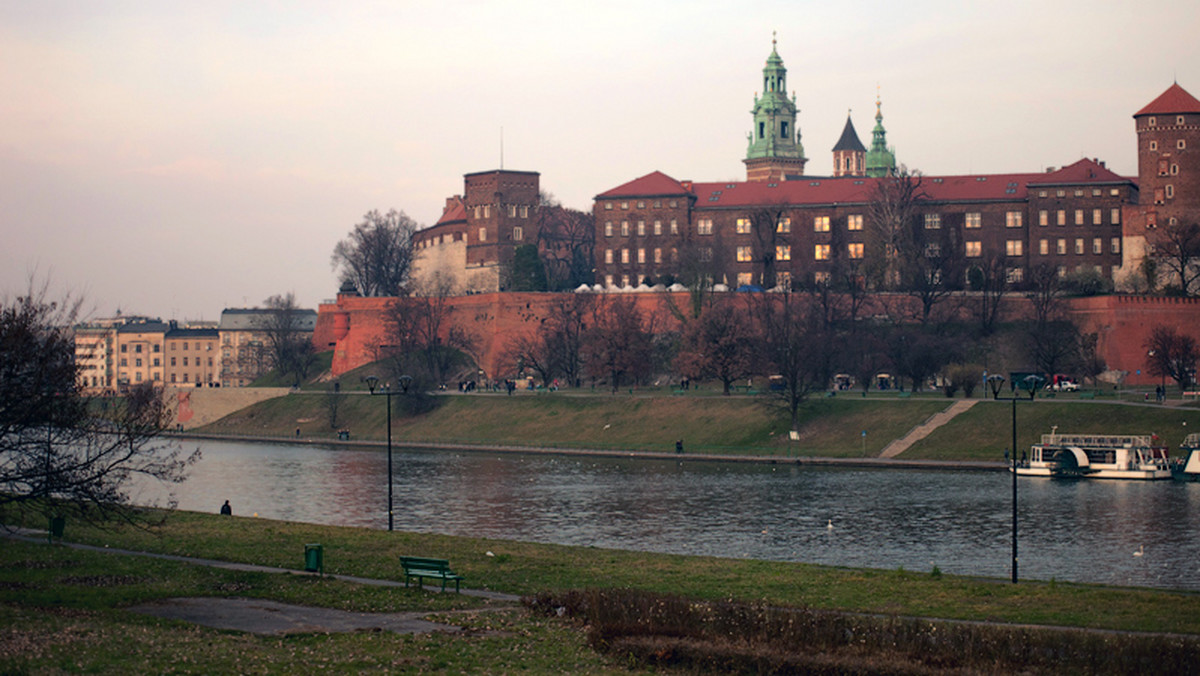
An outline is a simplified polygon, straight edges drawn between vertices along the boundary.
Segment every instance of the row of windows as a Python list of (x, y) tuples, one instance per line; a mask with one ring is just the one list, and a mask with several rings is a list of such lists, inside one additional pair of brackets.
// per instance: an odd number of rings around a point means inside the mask
[[(519, 205), (511, 204), (507, 206), (508, 216), (512, 218), (520, 217), (526, 220), (529, 216), (529, 205)], [(491, 214), (490, 205), (474, 205), (473, 212), (474, 219), (489, 218)]]
[[(620, 204), (620, 210), (628, 210), (630, 202), (626, 201), (622, 201)], [(645, 209), (647, 203), (644, 201), (636, 201), (636, 208), (641, 209)], [(677, 208), (677, 200), (671, 199), (668, 203), (668, 208)], [(653, 208), (662, 208), (662, 200), (653, 200)], [(614, 202), (605, 202), (605, 210), (612, 210)]]
[[(1075, 209), (1073, 221), (1075, 225), (1085, 225), (1086, 211), (1082, 209)], [(1056, 225), (1064, 227), (1067, 223), (1067, 210), (1056, 210), (1055, 215)], [(1103, 209), (1092, 209), (1091, 220), (1092, 225), (1101, 225), (1103, 221)], [(1049, 225), (1050, 218), (1048, 210), (1040, 210), (1038, 216), (1038, 226), (1045, 226)], [(1120, 225), (1120, 208), (1111, 208), (1110, 213), (1110, 223), (1114, 225)]]
[[(1182, 115), (1176, 115), (1176, 126), (1183, 126), (1185, 123), (1185, 117)], [(1156, 116), (1152, 116), (1148, 118), (1148, 126), (1157, 126), (1158, 121)]]
[[(1186, 150), (1186, 141), (1182, 139), (1177, 140), (1176, 148), (1179, 150)], [(1158, 142), (1155, 140), (1151, 140), (1149, 144), (1149, 151), (1158, 151)]]
[[(1085, 191), (1081, 188), (1077, 188), (1073, 190), (1073, 197), (1083, 197)], [(1055, 192), (1055, 196), (1061, 198), (1066, 196), (1066, 189), (1062, 188), (1058, 188)], [(1103, 191), (1099, 188), (1091, 188), (1091, 196), (1101, 196)], [(1041, 198), (1047, 198), (1049, 195), (1049, 190), (1041, 189), (1037, 195)], [(1111, 188), (1108, 193), (1112, 196), (1120, 196), (1120, 188)]]
[[(619, 249), (619, 258), (621, 263), (626, 264), (631, 262), (631, 249)], [(636, 250), (636, 263), (645, 263), (647, 258), (647, 249), (640, 248)], [(660, 248), (654, 248), (651, 253), (653, 258), (654, 263), (663, 263), (663, 250)], [(614, 264), (614, 249), (606, 249), (604, 257), (606, 264)], [(670, 251), (670, 258), (672, 262), (678, 262), (678, 250), (673, 247)]]
[[(652, 231), (654, 235), (662, 235), (664, 230), (662, 221), (655, 220), (652, 225)], [(647, 233), (646, 221), (638, 221), (636, 224), (636, 232), (638, 236), (645, 236)], [(631, 232), (630, 224), (627, 220), (620, 223), (620, 232), (621, 236), (629, 236)], [(679, 231), (677, 220), (671, 220), (668, 225), (669, 234), (673, 235), (677, 235)], [(610, 221), (605, 223), (605, 237), (611, 237), (614, 235), (614, 223)], [(711, 219), (708, 226), (711, 228)]]

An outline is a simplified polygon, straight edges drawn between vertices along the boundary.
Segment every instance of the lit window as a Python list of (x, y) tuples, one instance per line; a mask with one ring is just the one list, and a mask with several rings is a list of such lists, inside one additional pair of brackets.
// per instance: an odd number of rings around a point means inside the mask
[(752, 274), (747, 272), (737, 273), (737, 286), (739, 287), (748, 285), (752, 284), (753, 280)]
[(1017, 228), (1022, 227), (1022, 213), (1018, 211), (1010, 211), (1006, 213), (1006, 228)]
[(638, 236), (645, 236), (645, 221), (637, 221), (637, 232)]
[(637, 251), (637, 261), (639, 264), (643, 264), (646, 262), (645, 249), (640, 247)]
[(508, 216), (511, 218), (515, 218), (517, 214), (517, 205), (508, 205)]
[(1101, 238), (1093, 238), (1093, 254), (1103, 254), (1103, 244)]
[(862, 259), (864, 254), (864, 243), (850, 243), (847, 245), (848, 255), (849, 259)]
[(605, 223), (605, 237), (613, 237), (613, 223), (610, 221)]
[(819, 285), (829, 284), (831, 276), (829, 272), (823, 271), (814, 272), (814, 282)]
[(670, 234), (674, 235), (678, 235), (678, 225), (677, 220), (673, 219), (670, 222)]
[(1099, 188), (1094, 188), (1092, 191), (1092, 196), (1096, 197), (1101, 196), (1102, 192)]
[(940, 229), (941, 225), (940, 214), (925, 214), (924, 219), (924, 229)]
[(941, 255), (940, 244), (936, 242), (930, 242), (925, 245), (924, 253), (926, 258), (936, 258)]
[(654, 221), (653, 230), (654, 235), (662, 235), (662, 221)]
[(1064, 226), (1066, 222), (1065, 211), (1061, 209), (1057, 211), (1056, 218), (1057, 225)]
[(697, 221), (697, 235), (713, 235), (713, 223), (711, 219), (701, 219)]
[(1023, 240), (1006, 240), (1006, 252), (1007, 256), (1014, 257), (1023, 255)]
[(815, 260), (828, 260), (830, 255), (830, 244), (816, 244), (814, 251), (814, 256)]
[(528, 205), (522, 205), (520, 208), (520, 217), (524, 219), (528, 218), (529, 209)]
[(1078, 188), (1074, 190), (1074, 196), (1077, 197), (1082, 197), (1083, 195), (1083, 190)]
[(614, 276), (608, 273), (605, 277), (605, 287), (612, 287), (614, 282)]
[(966, 257), (981, 257), (981, 241), (976, 240), (974, 241), (966, 241), (965, 246), (965, 253)]
[(861, 231), (863, 228), (863, 216), (859, 214), (848, 215), (847, 222), (847, 229), (851, 231)]
[(814, 218), (814, 232), (830, 232), (830, 216), (818, 216)]
[(490, 218), (490, 205), (484, 205), (484, 213), (483, 211), (484, 218)]
[(626, 264), (630, 262), (629, 249), (621, 249), (621, 263)]
[(1056, 196), (1060, 198), (1065, 196), (1065, 190), (1060, 188), (1056, 192)]
[(785, 217), (781, 217), (778, 221), (776, 230), (780, 233), (791, 233), (790, 222), (790, 218)]
[(626, 287), (630, 286), (629, 281), (629, 275), (626, 274), (621, 276), (621, 285), (622, 287)]
[(1110, 239), (1110, 252), (1113, 254), (1120, 254), (1120, 238), (1115, 237)]
[(1178, 150), (1182, 150), (1186, 149), (1186, 141), (1183, 139), (1179, 139), (1177, 142), (1177, 148)]
[(487, 232), (486, 228), (482, 227), (479, 230), (479, 242), (483, 242), (487, 241)]
[(622, 221), (621, 226), (621, 236), (625, 237), (629, 236), (630, 232), (630, 227), (628, 221)]
[(1075, 238), (1075, 255), (1082, 255), (1084, 252), (1084, 240), (1081, 238)]
[(1157, 141), (1152, 140), (1149, 144), (1149, 150), (1152, 151), (1157, 151), (1158, 147)]
[(977, 212), (970, 212), (965, 214), (965, 228), (970, 229), (976, 229), (981, 228), (981, 213)]
[(752, 260), (752, 251), (750, 246), (738, 246), (736, 250), (736, 258), (738, 262), (748, 262)]
[(657, 263), (662, 263), (662, 252), (661, 248), (655, 248), (653, 253), (654, 257), (654, 261), (657, 265)]
[(628, 210), (629, 206), (628, 207), (628, 202), (621, 202), (621, 209), (624, 210)]
[(669, 203), (669, 208), (676, 208), (677, 206), (677, 201), (672, 199)]
[(1102, 225), (1102, 210), (1097, 208), (1093, 210), (1093, 225)]
[(751, 221), (747, 218), (738, 218), (736, 221), (736, 234), (749, 234), (751, 231)]
[(1074, 221), (1075, 225), (1084, 225), (1084, 211), (1081, 209), (1076, 209), (1075, 214)]
[(606, 264), (613, 264), (613, 249), (606, 249), (604, 258)]
[(1008, 268), (1006, 271), (1006, 281), (1010, 284), (1016, 284), (1023, 281), (1023, 268)]
[(1039, 254), (1044, 256), (1049, 254), (1049, 240), (1045, 239), (1041, 239), (1039, 242)]
[(1066, 255), (1066, 240), (1063, 238), (1059, 238), (1056, 242), (1056, 253), (1059, 255)]
[(777, 286), (784, 289), (790, 289), (792, 280), (790, 271), (781, 271), (776, 273)]
[(1039, 226), (1048, 226), (1048, 210), (1039, 210)]
[(512, 233), (512, 239), (518, 241), (523, 240), (523, 227), (519, 226), (514, 226)]
[(1165, 188), (1166, 199), (1174, 199), (1174, 189), (1173, 185), (1168, 184)]
[(1115, 225), (1120, 223), (1120, 208), (1113, 208), (1110, 213), (1110, 217), (1111, 223)]
[(776, 260), (783, 261), (791, 261), (791, 254), (790, 245), (776, 245)]
[(613, 206), (611, 202), (605, 202), (605, 210), (612, 210)]
[(637, 204), (637, 208), (640, 209), (644, 209), (645, 207), (645, 202), (643, 201), (638, 201)]

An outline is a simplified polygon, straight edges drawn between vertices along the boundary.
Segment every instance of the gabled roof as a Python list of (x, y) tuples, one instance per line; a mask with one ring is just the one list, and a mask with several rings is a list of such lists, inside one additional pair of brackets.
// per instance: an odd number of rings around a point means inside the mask
[(680, 182), (659, 171), (655, 171), (651, 173), (597, 195), (595, 199), (632, 196), (681, 196), (691, 192)]
[(1114, 173), (1094, 160), (1085, 158), (1051, 173), (1042, 174), (1030, 181), (1030, 185), (1124, 182), (1128, 182), (1130, 180)]
[(1134, 114), (1135, 118), (1146, 115), (1200, 113), (1200, 100), (1198, 100), (1176, 83), (1175, 83), (1150, 103)]
[(434, 225), (438, 225), (451, 222), (465, 221), (467, 216), (465, 206), (461, 197), (456, 196), (452, 199), (452, 203), (448, 204), (440, 218)]
[(867, 150), (860, 141), (850, 118), (848, 115), (844, 129), (840, 138), (837, 143), (833, 148), (833, 152), (842, 151), (853, 151), (864, 152)]

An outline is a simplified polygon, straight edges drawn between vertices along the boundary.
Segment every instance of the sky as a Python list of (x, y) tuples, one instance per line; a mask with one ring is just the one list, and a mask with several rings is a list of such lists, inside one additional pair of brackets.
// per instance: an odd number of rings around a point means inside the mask
[(1200, 13), (1193, 1), (905, 2), (668, 2), (612, 0), (606, 3), (534, 2), (227, 0), (148, 1), (0, 0), (0, 298), (22, 293), (34, 279), (57, 293), (84, 296), (91, 315), (139, 314), (179, 320), (216, 320), (225, 307), (254, 307), (273, 294), (292, 292), (308, 308), (337, 294), (331, 250), (370, 209), (403, 211), (425, 227), (437, 221), (448, 197), (461, 193), (463, 174), (500, 168), (541, 172), (541, 186), (569, 207), (590, 211), (593, 196), (657, 169), (679, 180), (742, 181), (751, 110), (774, 34), (801, 112), (798, 121), (811, 175), (831, 173), (831, 152), (850, 113), (862, 141), (869, 146), (877, 91), (882, 97), (884, 122), (900, 163), (928, 174), (1035, 172), (1095, 157), (1123, 176), (1137, 173), (1132, 114), (1175, 82), (1200, 97)]

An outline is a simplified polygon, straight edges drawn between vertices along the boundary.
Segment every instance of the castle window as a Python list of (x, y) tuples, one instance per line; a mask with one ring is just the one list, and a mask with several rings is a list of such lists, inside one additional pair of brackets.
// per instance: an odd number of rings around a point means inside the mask
[(751, 222), (749, 218), (736, 218), (735, 230), (737, 234), (749, 234), (751, 231)]
[(737, 286), (740, 287), (749, 285), (753, 283), (753, 278), (752, 273), (745, 272), (737, 273)]
[(970, 212), (965, 214), (965, 228), (970, 229), (976, 229), (981, 228), (981, 213), (977, 212)]
[(828, 260), (830, 255), (830, 244), (816, 244), (814, 250), (814, 256), (815, 260)]
[(818, 216), (814, 218), (814, 232), (830, 232), (830, 216)]
[(1094, 238), (1093, 241), (1092, 253), (1098, 255), (1103, 253), (1103, 243), (1101, 238)]
[(1039, 210), (1039, 226), (1048, 226), (1048, 210)]
[(630, 286), (629, 281), (629, 277), (626, 273), (626, 275), (622, 275), (621, 280), (621, 284), (622, 288)]
[(1117, 237), (1113, 237), (1110, 241), (1110, 250), (1112, 254), (1120, 254), (1120, 244), (1121, 240)]
[(1018, 228), (1022, 227), (1022, 213), (1018, 211), (1010, 211), (1006, 213), (1006, 228)]
[(1081, 238), (1076, 238), (1075, 243), (1075, 255), (1082, 255), (1084, 252), (1084, 240)]
[(653, 226), (653, 231), (654, 235), (662, 235), (662, 225), (661, 221), (655, 220)]
[(1101, 196), (1102, 191), (1098, 188), (1094, 188), (1092, 191), (1092, 196), (1096, 197)]
[(1179, 169), (1178, 164), (1172, 164), (1171, 167), (1170, 174), (1173, 175), (1178, 175), (1179, 171)]
[(1184, 116), (1180, 115), (1176, 117), (1176, 124), (1180, 126), (1184, 125), (1185, 123)]
[(1045, 198), (1049, 195), (1048, 194), (1046, 190), (1040, 190), (1038, 196), (1041, 198)]
[(863, 216), (860, 214), (852, 214), (847, 217), (847, 230), (852, 231), (861, 231), (863, 228)]
[(614, 279), (613, 275), (607, 274), (605, 277), (605, 287), (609, 288), (613, 287)]
[(1066, 221), (1065, 210), (1057, 210), (1056, 219), (1057, 225), (1064, 226)]
[(483, 217), (486, 218), (490, 218), (490, 205), (484, 205), (483, 213)]
[(824, 285), (829, 283), (831, 276), (829, 272), (825, 271), (818, 271), (814, 273), (814, 283), (818, 285)]
[(1111, 223), (1115, 225), (1120, 223), (1120, 208), (1113, 208), (1110, 215), (1111, 217)]
[(1119, 196), (1121, 191), (1117, 188), (1113, 188), (1111, 189), (1110, 190), (1110, 195), (1113, 196)]
[(628, 249), (621, 249), (621, 253), (620, 260), (622, 264), (628, 264), (630, 260), (629, 251)]
[(640, 247), (637, 251), (637, 261), (639, 264), (643, 264), (646, 262), (645, 249)]
[(1075, 225), (1083, 225), (1084, 221), (1084, 213), (1082, 209), (1076, 209), (1074, 221)]
[(764, 138), (765, 134), (765, 122), (759, 122), (758, 129), (758, 137), (760, 140)]
[(645, 207), (645, 202), (643, 201), (638, 201), (637, 204), (637, 208), (640, 209), (644, 209)]
[(520, 208), (520, 217), (524, 219), (528, 217), (529, 209), (528, 205), (522, 205)]
[(776, 245), (776, 260), (781, 261), (791, 261), (791, 250), (790, 245)]
[(1006, 281), (1010, 284), (1016, 284), (1023, 281), (1023, 268), (1016, 267), (1018, 268), (1008, 268), (1006, 271)]
[(520, 226), (515, 226), (512, 231), (512, 239), (518, 241), (523, 240), (523, 228)]
[(777, 222), (776, 231), (780, 233), (790, 233), (790, 218), (784, 217), (780, 217)]
[(1039, 254), (1044, 256), (1049, 254), (1049, 240), (1045, 239), (1041, 239), (1039, 242)]
[(710, 247), (705, 247), (700, 249), (700, 260), (703, 262), (711, 262), (713, 259), (713, 249)]
[(645, 235), (645, 221), (637, 221), (637, 233), (640, 237)]
[(1093, 225), (1102, 225), (1102, 209), (1093, 209)]
[(511, 218), (515, 218), (517, 215), (517, 205), (508, 205), (508, 216)]
[(1156, 117), (1150, 117), (1148, 120), (1148, 126), (1155, 126), (1157, 125), (1157, 121)]
[(477, 205), (473, 207), (474, 219), (479, 219), (481, 216), (481, 210), (479, 205)]
[(780, 138), (785, 139), (789, 139), (788, 121), (782, 121), (780, 131)]
[(748, 246), (738, 246), (736, 250), (736, 260), (739, 262), (748, 262), (752, 260), (752, 249)]
[(629, 236), (630, 230), (628, 221), (622, 221), (621, 226), (621, 236), (625, 237)]
[(940, 214), (924, 214), (924, 229), (940, 229), (941, 225)]
[(1167, 199), (1174, 199), (1174, 189), (1173, 185), (1169, 185), (1165, 186), (1165, 194)]
[(628, 202), (623, 201), (620, 208), (623, 210), (628, 210), (629, 206), (628, 207)]
[(1186, 141), (1183, 139), (1179, 139), (1177, 142), (1177, 148), (1178, 150), (1182, 150), (1186, 149)]
[(925, 244), (924, 254), (926, 258), (936, 258), (941, 255), (940, 244), (936, 242), (930, 242)]
[(675, 200), (671, 200), (668, 204), (669, 208), (676, 208), (677, 206), (677, 201)]
[(713, 235), (713, 223), (711, 219), (701, 219), (697, 221), (697, 235)]
[(1056, 192), (1056, 196), (1060, 198), (1065, 196), (1065, 190), (1063, 189), (1058, 189)]
[(604, 259), (606, 264), (613, 264), (613, 249), (606, 249)]
[(613, 223), (610, 221), (605, 222), (605, 237), (613, 237)]
[(612, 210), (613, 206), (612, 202), (605, 202), (604, 206), (605, 210)]
[(981, 256), (981, 241), (975, 240), (973, 241), (965, 241), (965, 253), (966, 257), (972, 258)]
[(486, 228), (482, 227), (479, 230), (479, 242), (487, 242), (487, 232)]
[(653, 203), (653, 207), (657, 209), (657, 208), (661, 208), (661, 200), (655, 200)]
[(653, 252), (654, 259), (654, 263), (658, 264), (662, 262), (662, 252), (661, 248), (655, 248)]
[(1066, 242), (1065, 238), (1059, 238), (1056, 243), (1056, 255), (1066, 255)]
[(851, 259), (862, 259), (864, 254), (864, 243), (849, 243), (847, 246), (848, 257)]
[(1077, 197), (1082, 197), (1083, 195), (1083, 190), (1081, 189), (1075, 189), (1074, 192), (1074, 196)]
[(1163, 176), (1167, 175), (1169, 171), (1169, 161), (1166, 159), (1160, 159), (1158, 163), (1158, 175)]
[(1014, 257), (1023, 256), (1023, 240), (1006, 240), (1006, 252), (1007, 256)]
[(673, 219), (670, 222), (670, 234), (674, 235), (678, 235), (678, 225), (677, 220)]

